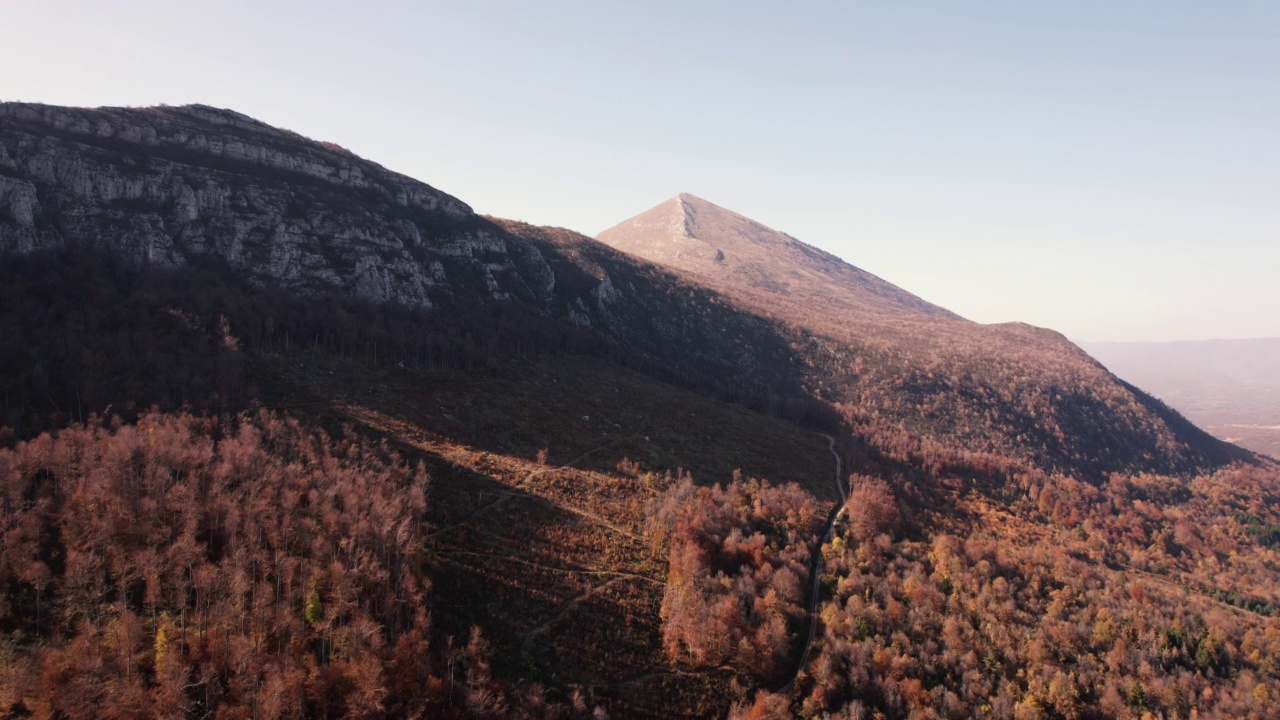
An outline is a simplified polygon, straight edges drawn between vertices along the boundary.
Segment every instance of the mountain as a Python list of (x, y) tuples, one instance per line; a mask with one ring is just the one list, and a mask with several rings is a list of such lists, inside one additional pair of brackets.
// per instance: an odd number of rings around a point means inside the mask
[[(666, 379), (714, 391), (718, 396), (800, 417), (837, 402), (880, 442), (905, 447), (927, 441), (1093, 475), (1140, 468), (1187, 472), (1227, 462), (1234, 453), (1140, 392), (1127, 388), (1058, 334), (1021, 325), (983, 326), (962, 319), (816, 249), (697, 198), (681, 196), (603, 235), (639, 257), (573, 233), (478, 216), (458, 199), (329, 145), (265, 125), (239, 114), (207, 107), (75, 109), (12, 103), (0, 105), (0, 249), (23, 253), (45, 248), (94, 248), (155, 267), (179, 267), (214, 260), (254, 286), (307, 294), (337, 293), (374, 302), (437, 310), (437, 321), (452, 317), (460, 333), (474, 332), (471, 313), (507, 313), (510, 326), (556, 323)], [(16, 375), (14, 394), (30, 393)]]
[(1164, 342), (1088, 342), (1080, 345), (1116, 374), (1148, 390), (1218, 437), (1258, 452), (1280, 458), (1280, 338)]
[(214, 107), (77, 109), (3, 103), (0, 125), (0, 715), (52, 717), (947, 717), (1271, 717), (1280, 694), (1280, 505), (1280, 467), (1215, 440), (1048, 329), (971, 323), (796, 241), (692, 198), (680, 198), (675, 240), (694, 249), (656, 262), (570, 231), (480, 216), (452, 196), (343, 151)]
[(808, 349), (804, 354), (819, 369), (809, 389), (827, 399), (850, 405), (869, 431), (888, 420), (883, 436), (904, 430), (911, 435), (974, 451), (1022, 457), (1043, 467), (1099, 474), (1142, 466), (1183, 472), (1224, 462), (1239, 453), (1214, 440), (1139, 389), (1124, 384), (1059, 333), (1020, 324), (982, 325), (965, 320), (799, 240), (694, 196), (682, 194), (599, 234), (601, 241), (708, 286), (745, 307), (790, 329)]
[[(552, 324), (600, 346), (599, 352), (623, 353), (652, 372), (695, 386), (717, 386), (741, 401), (760, 402), (796, 394), (795, 361), (774, 327), (749, 313), (715, 301), (714, 293), (571, 232), (476, 216), (466, 204), (434, 188), (357, 157), (333, 144), (315, 142), (231, 111), (203, 106), (87, 109), (0, 103), (0, 251), (25, 255), (44, 250), (94, 251), (154, 268), (188, 268), (215, 263), (251, 286), (313, 297), (338, 296), (435, 312), (433, 322), (453, 323), (459, 335), (496, 329), (493, 313), (506, 315), (506, 328)], [(18, 375), (10, 375), (16, 397), (27, 393)], [(531, 348), (541, 340), (524, 338)]]
[(895, 317), (929, 317), (959, 319), (955, 314), (929, 303), (869, 273), (852, 266), (838, 258), (738, 214), (690, 194), (684, 193), (600, 233), (596, 238), (625, 252), (694, 274), (702, 282), (718, 289), (740, 290), (750, 296), (791, 303), (798, 306), (818, 307)]

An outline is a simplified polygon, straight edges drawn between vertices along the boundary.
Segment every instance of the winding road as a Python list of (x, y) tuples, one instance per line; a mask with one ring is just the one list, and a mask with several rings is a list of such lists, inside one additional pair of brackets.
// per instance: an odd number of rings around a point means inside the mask
[(808, 620), (808, 630), (805, 642), (797, 665), (785, 683), (773, 692), (780, 694), (790, 693), (800, 673), (808, 663), (817, 629), (817, 605), (819, 601), (821, 580), (824, 561), (821, 548), (830, 541), (836, 524), (844, 514), (847, 500), (847, 492), (843, 479), (842, 459), (835, 449), (835, 441), (832, 436), (824, 434), (835, 462), (834, 479), (840, 501), (827, 523), (821, 538), (813, 553), (811, 568), (812, 583), (810, 590), (807, 612)]

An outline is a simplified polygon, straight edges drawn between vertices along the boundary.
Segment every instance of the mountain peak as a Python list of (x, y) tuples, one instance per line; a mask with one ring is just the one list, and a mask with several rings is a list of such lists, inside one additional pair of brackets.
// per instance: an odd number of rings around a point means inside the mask
[(731, 251), (737, 262), (759, 254), (772, 246), (803, 246), (813, 252), (825, 254), (745, 216), (687, 192), (681, 192), (647, 211), (600, 233), (597, 238), (624, 251), (652, 260), (668, 259), (675, 266), (695, 264), (705, 260), (717, 263), (725, 263)]
[(952, 314), (834, 256), (743, 215), (684, 191), (656, 206), (599, 234), (597, 239), (623, 251), (696, 276), (719, 291), (768, 305), (781, 301), (811, 306), (815, 303), (840, 305), (847, 309), (880, 314), (959, 318)]

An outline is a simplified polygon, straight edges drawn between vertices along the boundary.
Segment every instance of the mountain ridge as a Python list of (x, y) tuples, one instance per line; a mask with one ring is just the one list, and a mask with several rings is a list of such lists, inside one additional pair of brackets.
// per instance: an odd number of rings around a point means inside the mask
[[(1101, 480), (1108, 472), (1145, 467), (1183, 473), (1225, 462), (1236, 452), (1173, 417), (1140, 392), (1124, 386), (1059, 334), (1015, 325), (985, 326), (972, 323), (823, 252), (734, 212), (685, 193), (648, 212), (649, 229), (634, 240), (661, 244), (671, 232), (689, 235), (696, 253), (654, 260), (569, 231), (477, 216), (466, 204), (435, 188), (301, 136), (207, 107), (91, 110), (5, 103), (0, 106), (0, 250), (22, 253), (65, 246), (101, 247), (141, 263), (177, 265), (214, 256), (257, 285), (307, 294), (334, 292), (441, 313), (509, 312), (526, 324), (561, 323), (593, 335), (602, 346), (665, 377), (777, 412), (828, 418), (842, 405), (869, 432), (892, 444), (900, 433), (924, 441), (1021, 458), (1042, 468), (1084, 472)], [(624, 246), (616, 229), (601, 236)]]
[(919, 315), (960, 319), (956, 314), (925, 301), (829, 253), (733, 211), (688, 193), (681, 193), (647, 211), (599, 233), (596, 239), (633, 254), (686, 271), (715, 287), (723, 287), (739, 276), (760, 292), (804, 302), (834, 302), (847, 309), (901, 316)]
[[(815, 390), (828, 399), (853, 404), (872, 417), (889, 418), (915, 435), (1000, 453), (1018, 452), (976, 427), (998, 425), (1019, 436), (1037, 434), (1031, 445), (1057, 448), (1034, 460), (1039, 464), (1078, 468), (1081, 456), (1108, 445), (1103, 439), (1109, 433), (1128, 434), (1117, 425), (1104, 432), (1095, 427), (1108, 415), (1146, 416), (1147, 433), (1162, 425), (1171, 429), (1179, 444), (1203, 448), (1200, 463), (1231, 455), (1169, 409), (1133, 386), (1121, 384), (1104, 367), (1059, 332), (1022, 323), (978, 324), (947, 311), (827, 253), (742, 215), (684, 192), (597, 235), (600, 241), (701, 282), (759, 314), (777, 320), (834, 357)], [(1010, 415), (1005, 401), (1043, 396)], [(1069, 438), (1091, 436), (1096, 447), (1089, 452)], [(898, 388), (897, 397), (883, 397), (885, 384)], [(1169, 448), (1144, 451), (1150, 458), (1168, 454)], [(1061, 409), (1077, 401), (1084, 407), (1062, 413)]]
[[(423, 183), (393, 173), (330, 144), (317, 143), (230, 111), (203, 106), (84, 109), (3, 102), (0, 110), (6, 133), (0, 148), (0, 211), (10, 221), (0, 234), (0, 248), (25, 252), (63, 242), (106, 243), (118, 251), (163, 264), (179, 264), (191, 253), (216, 252), (261, 280), (297, 286), (317, 283), (341, 287), (374, 300), (431, 306), (433, 290), (451, 262), (438, 256), (489, 255), (477, 270), (492, 277), (491, 292), (500, 294), (520, 291), (503, 283), (515, 264), (504, 242), (484, 232), (468, 205)], [(352, 232), (349, 223), (331, 221), (344, 213), (342, 194), (362, 193), (396, 218), (381, 223), (372, 217), (365, 232)], [(451, 239), (434, 258), (420, 252), (423, 232)], [(288, 206), (298, 196), (289, 189), (309, 187), (316, 196), (306, 207)], [(381, 263), (366, 261), (380, 253)]]

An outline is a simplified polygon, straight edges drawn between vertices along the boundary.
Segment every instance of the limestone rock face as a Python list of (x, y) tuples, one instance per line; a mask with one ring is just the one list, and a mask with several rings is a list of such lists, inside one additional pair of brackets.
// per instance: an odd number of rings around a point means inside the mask
[(548, 305), (555, 279), (536, 246), (500, 232), (456, 198), (328, 144), (315, 142), (231, 111), (203, 106), (87, 109), (0, 103), (0, 252), (24, 252), (71, 243), (105, 248), (148, 262), (176, 266), (202, 254), (218, 255), (259, 284), (276, 284), (303, 292), (327, 289), (347, 291), (375, 301), (430, 307), (447, 297), (500, 301), (516, 298)]

